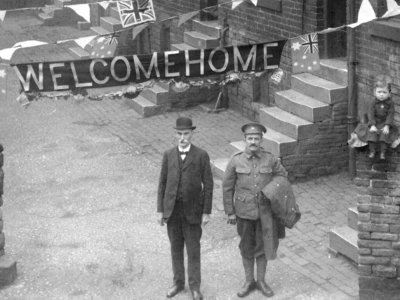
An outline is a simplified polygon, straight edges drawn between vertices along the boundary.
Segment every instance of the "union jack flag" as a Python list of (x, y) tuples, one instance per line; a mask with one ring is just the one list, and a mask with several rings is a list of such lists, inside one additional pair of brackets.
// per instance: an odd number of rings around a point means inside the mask
[(130, 1), (118, 1), (117, 4), (120, 16), (122, 26), (125, 28), (130, 26), (139, 24), (147, 22), (155, 21), (156, 17), (154, 12), (154, 8), (152, 0), (134, 0)]
[(304, 54), (311, 53), (317, 53), (318, 51), (318, 38), (317, 33), (311, 33), (313, 34), (309, 34), (301, 36), (300, 35), (300, 40), (302, 41), (301, 45), (303, 46)]

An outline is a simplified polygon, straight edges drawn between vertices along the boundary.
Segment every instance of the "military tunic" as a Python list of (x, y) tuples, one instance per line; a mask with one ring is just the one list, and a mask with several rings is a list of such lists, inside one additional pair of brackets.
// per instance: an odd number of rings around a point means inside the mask
[[(255, 153), (251, 153), (251, 151), (247, 149), (239, 152), (232, 156), (227, 166), (223, 182), (223, 200), (225, 213), (229, 215), (236, 214), (237, 218), (238, 233), (241, 238), (240, 247), (242, 256), (250, 258), (255, 257), (262, 254), (264, 248), (263, 235), (261, 231), (260, 212), (260, 201), (262, 198), (262, 189), (272, 180), (274, 176), (282, 176), (287, 177), (287, 172), (276, 157), (270, 153), (262, 149)], [(277, 220), (268, 220), (272, 231), (274, 231), (273, 238), (271, 236), (271, 240), (275, 245), (270, 249), (277, 249), (278, 239), (277, 226), (274, 226)], [(272, 219), (272, 211), (268, 212), (269, 219)], [(275, 256), (271, 253), (270, 257)]]

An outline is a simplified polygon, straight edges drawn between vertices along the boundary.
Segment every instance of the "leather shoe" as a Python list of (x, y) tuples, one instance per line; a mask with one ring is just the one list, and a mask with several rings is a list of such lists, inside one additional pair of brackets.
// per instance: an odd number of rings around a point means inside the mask
[(386, 156), (384, 152), (380, 153), (380, 158), (381, 160), (385, 160), (386, 158)]
[(199, 290), (193, 290), (191, 291), (192, 293), (193, 300), (203, 300), (203, 296)]
[(173, 297), (183, 290), (184, 290), (184, 286), (175, 284), (176, 285), (173, 285), (167, 293), (167, 298), (171, 298)]
[(251, 281), (251, 282), (246, 281), (243, 286), (241, 290), (237, 293), (237, 296), (243, 298), (241, 297), (245, 297), (251, 293), (257, 286), (255, 281)]
[(257, 282), (257, 287), (265, 297), (272, 297), (274, 294), (271, 288), (263, 281), (259, 282)]

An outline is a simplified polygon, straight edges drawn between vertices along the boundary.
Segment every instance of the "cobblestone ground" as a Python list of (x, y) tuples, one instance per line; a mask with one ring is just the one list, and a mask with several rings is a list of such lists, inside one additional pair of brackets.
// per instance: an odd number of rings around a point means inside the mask
[[(18, 278), (14, 284), (0, 291), (0, 299), (163, 299), (171, 281), (171, 271), (169, 245), (165, 230), (157, 225), (155, 211), (157, 181), (162, 152), (174, 145), (172, 128), (178, 115), (190, 116), (197, 127), (193, 142), (208, 151), (212, 159), (226, 157), (231, 154), (230, 142), (242, 139), (240, 126), (248, 120), (229, 110), (217, 114), (207, 113), (198, 108), (143, 119), (121, 100), (85, 101), (78, 102), (71, 99), (67, 101), (42, 100), (24, 109), (11, 100), (2, 102), (0, 113), (0, 137), (5, 149), (6, 188), (4, 198), (4, 229), (6, 236), (6, 252), (18, 262)], [(269, 263), (267, 279), (277, 295), (273, 299), (357, 299), (358, 283), (356, 269), (346, 258), (332, 256), (327, 250), (327, 233), (332, 228), (346, 223), (347, 208), (356, 205), (357, 190), (346, 174), (344, 173), (293, 184), (302, 213), (302, 219), (294, 229), (287, 231), (287, 238), (282, 240), (278, 253), (278, 259)], [(244, 280), (235, 228), (227, 225), (221, 203), (221, 181), (216, 177), (213, 215), (210, 223), (203, 228), (202, 249), (202, 291), (207, 299), (237, 299), (236, 292)], [(190, 299), (190, 293), (187, 289), (175, 299)], [(246, 299), (261, 299), (261, 293), (255, 292)]]
[[(334, 257), (327, 251), (328, 239), (327, 233), (333, 228), (347, 223), (347, 209), (356, 205), (357, 187), (352, 183), (347, 174), (343, 173), (337, 175), (329, 176), (295, 184), (294, 189), (303, 213), (301, 222), (293, 229), (287, 231), (287, 238), (282, 243), (279, 256), (281, 261), (294, 270), (306, 276), (320, 286), (331, 292), (341, 291), (347, 295), (355, 297), (358, 293), (358, 279), (356, 267), (347, 260), (340, 257)], [(178, 115), (190, 116), (195, 122), (197, 127), (194, 142), (208, 151), (212, 159), (227, 157), (232, 154), (232, 150), (228, 143), (242, 139), (240, 127), (249, 120), (230, 110), (214, 114), (205, 112), (198, 108), (180, 112), (175, 112), (143, 119), (132, 110), (121, 110), (121, 103), (114, 101), (106, 101), (97, 105), (85, 106), (85, 110), (88, 114), (101, 122), (109, 122), (108, 130), (122, 139), (144, 156), (157, 164), (161, 159), (162, 152), (174, 145), (172, 140), (171, 129)], [(212, 225), (207, 228), (207, 233), (217, 240), (223, 240), (230, 239), (236, 236), (235, 230), (225, 225), (226, 221), (222, 212), (221, 180), (216, 179), (216, 188), (214, 194), (214, 205), (217, 212), (214, 216)]]

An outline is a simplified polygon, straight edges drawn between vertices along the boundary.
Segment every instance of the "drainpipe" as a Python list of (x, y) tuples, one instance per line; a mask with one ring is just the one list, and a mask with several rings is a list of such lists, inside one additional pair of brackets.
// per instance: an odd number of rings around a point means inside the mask
[[(347, 55), (348, 77), (348, 114), (347, 118), (348, 124), (348, 137), (354, 131), (357, 120), (357, 114), (358, 116), (357, 107), (357, 96), (356, 67), (357, 63), (356, 58), (355, 35), (355, 29), (348, 27), (347, 30)], [(352, 0), (347, 0), (347, 23), (352, 23), (356, 22), (356, 1)], [(355, 149), (350, 147), (349, 148), (349, 174), (353, 180), (356, 175), (356, 164)]]

